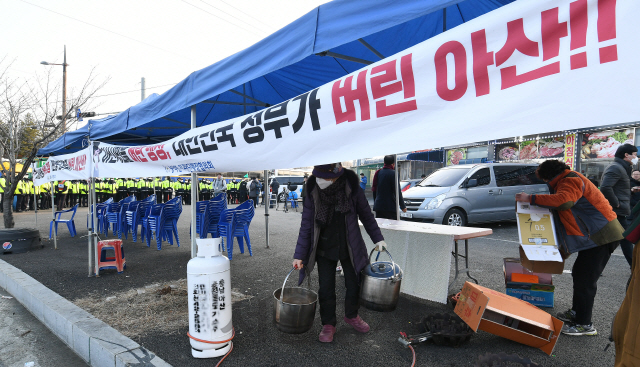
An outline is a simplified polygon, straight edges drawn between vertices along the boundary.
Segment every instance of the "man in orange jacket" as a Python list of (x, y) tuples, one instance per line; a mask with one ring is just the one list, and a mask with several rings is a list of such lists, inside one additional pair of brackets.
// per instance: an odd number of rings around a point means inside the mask
[(597, 331), (591, 321), (592, 310), (597, 289), (597, 282), (611, 255), (618, 245), (624, 231), (608, 201), (600, 191), (585, 177), (562, 162), (555, 160), (547, 160), (538, 167), (536, 176), (548, 183), (551, 194), (543, 195), (520, 193), (516, 195), (516, 200), (551, 209), (558, 218), (556, 228), (558, 235), (559, 249), (565, 259), (575, 252), (579, 253), (572, 270), (573, 284), (573, 307), (567, 311), (558, 313), (557, 317), (565, 322), (561, 332), (568, 335), (597, 335)]

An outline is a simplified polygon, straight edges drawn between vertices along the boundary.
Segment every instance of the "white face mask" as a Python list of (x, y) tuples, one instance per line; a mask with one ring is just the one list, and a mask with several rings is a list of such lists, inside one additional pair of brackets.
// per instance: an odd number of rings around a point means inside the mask
[(316, 178), (316, 181), (320, 189), (324, 189), (330, 186), (333, 182), (330, 180), (328, 180), (320, 178)]
[(631, 161), (633, 165), (636, 165), (637, 164), (639, 159), (638, 157), (633, 157)]

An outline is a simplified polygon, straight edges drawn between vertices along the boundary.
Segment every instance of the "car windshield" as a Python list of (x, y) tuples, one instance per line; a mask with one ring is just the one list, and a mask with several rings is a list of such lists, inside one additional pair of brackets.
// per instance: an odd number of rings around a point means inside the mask
[(469, 172), (469, 167), (456, 167), (454, 168), (441, 169), (434, 172), (417, 185), (423, 187), (448, 187), (452, 186), (458, 182), (465, 174)]

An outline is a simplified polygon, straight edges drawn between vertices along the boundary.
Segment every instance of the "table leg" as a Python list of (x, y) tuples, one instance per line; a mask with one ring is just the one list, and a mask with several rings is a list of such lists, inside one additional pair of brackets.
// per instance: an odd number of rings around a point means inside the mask
[(458, 244), (457, 240), (454, 240), (454, 252), (452, 252), (453, 257), (454, 255), (454, 259), (455, 269), (454, 278), (450, 283), (448, 288), (450, 289), (457, 279), (459, 274), (459, 268), (458, 259), (459, 255), (458, 248)]
[(477, 284), (479, 284), (478, 283), (477, 279), (476, 279), (469, 274), (469, 262), (468, 264), (469, 256), (468, 254), (469, 250), (468, 243), (468, 239), (465, 239), (465, 264), (466, 272), (467, 276), (471, 279)]

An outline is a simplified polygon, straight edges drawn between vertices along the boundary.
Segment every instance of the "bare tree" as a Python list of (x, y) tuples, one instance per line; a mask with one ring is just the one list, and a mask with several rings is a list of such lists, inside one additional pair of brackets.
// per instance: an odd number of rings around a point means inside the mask
[[(99, 90), (106, 85), (108, 78), (98, 82), (94, 68), (90, 73), (79, 90), (72, 89), (67, 98), (67, 113), (61, 120), (56, 117), (61, 115), (62, 103), (59, 83), (53, 82), (54, 78), (52, 69), (48, 69), (43, 75), (35, 75), (33, 79), (13, 78), (9, 76), (8, 71), (11, 65), (4, 57), (0, 62), (0, 79), (0, 158), (4, 161), (0, 165), (0, 170), (6, 179), (4, 190), (3, 210), (4, 224), (5, 228), (13, 228), (15, 224), (12, 209), (13, 198), (19, 181), (24, 177), (36, 157), (38, 150), (62, 134), (63, 122), (72, 119), (76, 109), (80, 108), (85, 109), (91, 107), (92, 99)], [(17, 170), (18, 164), (22, 164), (22, 169)]]

